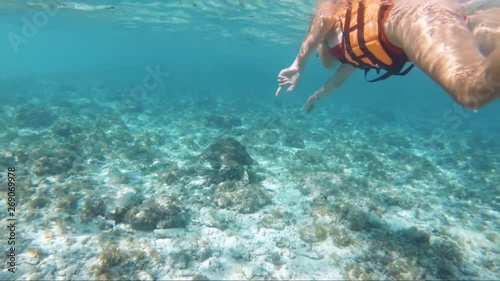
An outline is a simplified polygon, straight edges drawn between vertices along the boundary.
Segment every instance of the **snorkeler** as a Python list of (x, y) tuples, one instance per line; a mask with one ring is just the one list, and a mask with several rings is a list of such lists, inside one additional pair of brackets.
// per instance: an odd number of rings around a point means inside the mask
[(392, 75), (404, 75), (410, 71), (412, 66), (404, 69), (406, 62), (412, 62), (446, 91), (458, 104), (470, 109), (477, 109), (499, 98), (500, 92), (500, 7), (485, 6), (474, 11), (466, 11), (465, 5), (459, 5), (457, 0), (318, 0), (317, 9), (301, 48), (293, 64), (279, 73), (277, 95), (288, 85), (287, 93), (293, 91), (300, 78), (308, 59), (317, 47), (318, 55), (326, 68), (332, 68), (341, 63), (336, 72), (320, 89), (310, 96), (304, 107), (304, 111), (310, 111), (316, 101), (328, 95), (340, 87), (345, 80), (358, 68), (367, 71), (374, 69), (378, 71), (383, 70), (388, 72), (374, 81), (382, 80)]

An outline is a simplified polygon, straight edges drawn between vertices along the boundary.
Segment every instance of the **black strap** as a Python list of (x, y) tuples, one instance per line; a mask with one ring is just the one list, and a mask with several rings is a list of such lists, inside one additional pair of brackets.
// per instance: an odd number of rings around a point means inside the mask
[[(365, 58), (369, 59), (372, 64), (373, 65), (377, 65), (377, 66), (382, 64), (374, 54), (367, 47), (364, 35), (365, 19), (364, 15), (365, 13), (365, 5), (363, 2), (359, 2), (357, 22), (358, 22), (358, 25), (357, 36), (359, 47), (363, 53), (364, 54), (356, 59), (359, 60), (360, 64), (364, 64), (366, 65), (367, 64), (360, 59)], [(379, 28), (381, 28), (380, 25)]]
[[(369, 65), (363, 59), (368, 59), (371, 63), (379, 68), (386, 69), (391, 68), (387, 70), (394, 73), (400, 72), (403, 67), (406, 62), (407, 57), (400, 57), (398, 61), (394, 61), (390, 66), (386, 65), (377, 58), (367, 47), (364, 35), (365, 20), (364, 15), (366, 8), (364, 2), (359, 2), (357, 13), (357, 25), (350, 27), (353, 16), (352, 13), (353, 3), (349, 1), (349, 6), (346, 12), (344, 26), (341, 25), (341, 29), (343, 33), (343, 49), (347, 52), (354, 63), (350, 62), (350, 64), (356, 67), (363, 67)], [(362, 54), (358, 56), (354, 52), (351, 47), (351, 43), (350, 36), (352, 32), (356, 32), (357, 34), (358, 45)], [(382, 22), (383, 17), (390, 5), (383, 5), (379, 10), (378, 20), (379, 30), (383, 30), (384, 26)], [(382, 39), (380, 31), (378, 37), (383, 49), (388, 55), (393, 57), (392, 52), (387, 49)]]
[(352, 13), (352, 2), (349, 2), (349, 6), (346, 11), (344, 26), (342, 27), (341, 25), (341, 29), (343, 33), (343, 49), (348, 53), (352, 60), (356, 62), (358, 67), (363, 64), (362, 63), (362, 62), (356, 55), (353, 51), (351, 47), (350, 37), (350, 33), (354, 31), (358, 28), (359, 22), (354, 26), (350, 27), (351, 23)]
[[(410, 66), (405, 69), (405, 70), (398, 73), (396, 73), (388, 71), (381, 76), (377, 78), (370, 80), (367, 77), (367, 75), (371, 69), (370, 68), (366, 68), (365, 71), (365, 80), (371, 83), (381, 81), (386, 79), (392, 76), (404, 76), (408, 74), (414, 67), (416, 65), (412, 64)], [(380, 69), (376, 69), (377, 71), (377, 75), (380, 71)]]

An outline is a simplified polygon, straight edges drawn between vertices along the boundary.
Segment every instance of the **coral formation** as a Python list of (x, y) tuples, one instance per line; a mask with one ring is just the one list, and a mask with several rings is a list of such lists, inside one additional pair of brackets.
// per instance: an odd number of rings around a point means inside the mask
[(264, 228), (268, 228), (278, 230), (283, 230), (287, 225), (291, 225), (294, 221), (292, 214), (288, 212), (282, 212), (278, 210), (274, 209), (271, 212), (262, 219), (261, 224)]
[(71, 170), (78, 161), (79, 161), (80, 157), (74, 153), (67, 150), (59, 149), (54, 151), (47, 153), (43, 156), (35, 160), (33, 166), (33, 173), (38, 176), (45, 176), (63, 174)]
[(106, 213), (106, 206), (102, 198), (98, 196), (93, 196), (91, 197), (87, 197), (84, 201), (80, 211), (80, 217), (83, 222), (87, 222), (92, 220), (96, 218), (98, 216), (104, 216)]
[(260, 187), (256, 185), (244, 185), (240, 183), (234, 183), (235, 190), (230, 191), (224, 190), (218, 190), (215, 196), (217, 204), (222, 208), (230, 209), (237, 211), (241, 213), (253, 213), (257, 211), (264, 206), (271, 202), (271, 197), (265, 190)]
[(240, 117), (236, 116), (220, 114), (216, 113), (211, 113), (207, 115), (205, 120), (205, 124), (210, 127), (214, 127), (224, 129), (229, 129), (235, 127), (241, 126), (242, 125), (242, 121)]
[(304, 241), (304, 242), (311, 243), (321, 242), (326, 240), (328, 235), (328, 232), (324, 227), (313, 224), (314, 225), (309, 225), (304, 227), (299, 230), (299, 235), (300, 239)]
[(299, 136), (296, 135), (286, 134), (282, 142), (283, 144), (284, 145), (289, 147), (302, 149), (305, 148), (305, 143), (303, 139)]
[(336, 246), (342, 248), (349, 246), (354, 242), (352, 237), (351, 237), (347, 231), (337, 226), (333, 226), (329, 228), (329, 233), (332, 238), (333, 241)]
[(371, 276), (372, 271), (368, 265), (361, 263), (353, 263), (345, 270), (344, 277), (347, 280), (373, 280), (372, 274)]
[(381, 227), (382, 223), (379, 218), (372, 214), (366, 212), (360, 209), (352, 209), (347, 213), (346, 218), (350, 229), (354, 231), (369, 231), (375, 228)]
[(178, 228), (185, 227), (188, 222), (188, 218), (187, 214), (183, 208), (179, 206), (179, 204), (177, 200), (171, 197), (165, 197), (163, 198), (149, 199), (141, 205), (130, 208), (125, 214), (123, 220), (125, 223), (129, 223), (134, 229), (143, 230), (149, 230), (169, 228)]
[[(490, 122), (479, 130), (465, 123), (477, 124), (471, 119), (463, 123), (465, 130), (445, 131), (442, 138), (433, 136), (433, 129), (444, 124), (427, 119), (424, 127), (417, 117), (381, 109), (360, 117), (353, 109), (334, 104), (331, 111), (319, 111), (311, 115), (298, 115), (300, 105), (273, 107), (251, 99), (243, 104), (234, 100), (190, 93), (190, 85), (182, 90), (173, 82), (128, 108), (122, 98), (130, 86), (107, 92), (97, 86), (85, 89), (66, 81), (50, 86), (62, 92), (39, 99), (31, 94), (17, 93), (0, 105), (1, 143), (0, 160), (4, 172), (0, 177), (5, 181), (8, 167), (16, 167), (16, 215), (22, 226), (17, 255), (20, 261), (19, 279), (36, 280), (63, 279), (211, 280), (226, 279), (365, 279), (416, 280), (439, 279), (493, 279), (497, 277), (498, 211), (500, 207), (496, 192), (500, 178), (495, 169), (500, 162), (497, 122)], [(0, 75), (3, 87), (14, 82)], [(0, 279), (10, 279), (8, 272), (0, 271)]]
[(38, 106), (32, 106), (26, 105), (18, 109), (15, 116), (15, 120), (20, 127), (27, 127), (38, 128), (47, 127), (51, 125), (57, 118), (51, 111), (46, 108)]

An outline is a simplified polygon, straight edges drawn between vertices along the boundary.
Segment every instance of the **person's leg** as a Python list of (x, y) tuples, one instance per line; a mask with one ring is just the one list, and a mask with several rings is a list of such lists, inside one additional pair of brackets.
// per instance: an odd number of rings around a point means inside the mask
[(485, 8), (474, 12), (467, 17), (466, 23), (469, 28), (473, 33), (477, 43), (482, 53), (486, 56), (493, 52), (495, 49), (500, 48), (500, 7), (495, 7), (491, 8)]
[(477, 45), (473, 34), (467, 27), (462, 16), (438, 1), (409, 1), (405, 4), (397, 4), (388, 17), (385, 30), (389, 40), (394, 44), (402, 48), (408, 56), (418, 67), (438, 84), (458, 103), (465, 107), (472, 109), (477, 109), (497, 99), (500, 95), (500, 49), (495, 49), (485, 58), (480, 51)]

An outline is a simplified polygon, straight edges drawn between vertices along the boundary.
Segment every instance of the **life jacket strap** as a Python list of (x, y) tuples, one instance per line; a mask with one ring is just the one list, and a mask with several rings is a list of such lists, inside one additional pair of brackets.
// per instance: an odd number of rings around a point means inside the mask
[[(392, 76), (404, 76), (408, 74), (414, 67), (416, 65), (412, 64), (404, 70), (397, 73), (396, 73), (389, 71), (385, 71), (387, 72), (377, 78), (369, 80), (367, 77), (368, 74), (371, 69), (374, 69), (372, 68), (365, 68), (365, 80), (371, 83), (381, 81), (386, 79)], [(379, 74), (380, 73), (380, 69), (376, 69), (377, 74)]]

